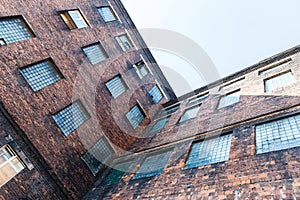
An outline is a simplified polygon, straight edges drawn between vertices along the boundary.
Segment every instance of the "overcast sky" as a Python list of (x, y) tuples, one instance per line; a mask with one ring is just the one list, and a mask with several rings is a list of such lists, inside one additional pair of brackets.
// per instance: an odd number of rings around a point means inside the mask
[[(188, 0), (184, 1), (180, 0), (122, 0), (126, 8), (138, 29), (142, 30), (146, 28), (157, 29), (166, 29), (184, 35), (202, 48), (217, 69), (218, 73), (217, 77), (224, 77), (258, 62), (268, 57), (297, 45), (300, 44), (300, 0), (253, 0), (249, 1), (241, 0)], [(207, 83), (205, 75), (195, 71), (189, 60), (184, 58), (175, 52), (162, 50), (154, 47), (152, 51), (158, 63), (161, 67), (177, 95), (181, 95), (199, 87)], [(178, 73), (182, 77), (184, 77), (184, 81), (178, 77)], [(148, 42), (151, 49), (153, 42)], [(185, 48), (189, 48), (188, 44)]]

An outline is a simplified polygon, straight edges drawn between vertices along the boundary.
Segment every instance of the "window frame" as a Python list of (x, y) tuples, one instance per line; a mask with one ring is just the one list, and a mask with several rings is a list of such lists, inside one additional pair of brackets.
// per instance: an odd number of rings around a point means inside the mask
[[(30, 38), (35, 38), (36, 36), (36, 35), (32, 28), (25, 17), (22, 15), (13, 15), (9, 16), (4, 16), (0, 17), (0, 21), (19, 19), (21, 22), (21, 23), (31, 37), (26, 39), (25, 40), (32, 39)], [(8, 42), (4, 39), (6, 38), (0, 38), (3, 41), (1, 45), (0, 43), (0, 47), (6, 45), (17, 42), (24, 41), (24, 40), (17, 40), (12, 42)]]
[[(3, 162), (4, 163), (0, 163), (0, 169), (4, 166), (8, 164), (14, 170), (15, 174), (9, 178), (4, 181), (2, 185), (0, 183), (0, 188), (10, 181), (11, 180), (20, 173), (26, 168), (26, 166), (21, 159), (9, 144), (5, 144), (4, 146), (0, 147), (0, 151), (2, 151), (4, 148), (11, 156), (11, 157)], [(18, 163), (20, 163), (22, 167), (23, 168), (18, 171), (11, 163), (13, 160), (17, 159), (18, 161)]]
[(245, 80), (245, 75), (244, 77), (238, 78), (232, 81), (230, 81), (230, 82), (223, 85), (219, 87), (219, 91), (224, 91), (231, 88), (232, 87), (240, 86), (239, 87), (240, 89), (241, 87), (240, 88), (241, 85)]
[[(142, 107), (139, 102), (137, 102), (128, 110), (130, 111), (126, 112), (125, 117), (132, 128), (135, 130), (140, 126), (147, 117), (146, 113)], [(136, 105), (142, 114), (144, 118), (143, 119), (136, 127), (134, 127), (128, 118), (127, 115)]]
[[(162, 117), (155, 120), (154, 119), (155, 124), (153, 125), (152, 126), (150, 131), (148, 132), (151, 134), (157, 133), (158, 132), (165, 128), (166, 124), (168, 123), (171, 117), (171, 114), (167, 115), (166, 115)], [(158, 123), (163, 120), (166, 119), (168, 120), (164, 123), (163, 127), (154, 131), (152, 131), (153, 129), (157, 124)]]
[[(117, 42), (122, 51), (125, 52), (134, 48), (135, 48), (135, 45), (132, 40), (128, 33), (127, 32), (122, 34), (121, 34), (117, 36), (115, 36), (115, 39)], [(126, 47), (126, 46), (120, 38), (122, 37), (126, 37), (127, 39), (126, 43), (127, 42), (128, 42), (130, 47)]]
[[(99, 41), (94, 43), (81, 47), (81, 48), (84, 54), (88, 59), (92, 65), (95, 65), (104, 61), (108, 59), (109, 57), (102, 43), (100, 42), (102, 41)], [(105, 59), (95, 63), (94, 64), (84, 50), (86, 48), (92, 47), (93, 46), (98, 46), (100, 50), (101, 52), (102, 50), (102, 52), (105, 57)]]
[(258, 75), (261, 76), (259, 75), (264, 75), (283, 66), (287, 65), (293, 61), (294, 60), (290, 57), (283, 59), (275, 63), (273, 63), (270, 65), (269, 65), (258, 71)]
[[(217, 106), (218, 111), (220, 109), (222, 109), (227, 108), (239, 103), (241, 98), (240, 99), (241, 95), (241, 89), (239, 89), (241, 88), (237, 89), (233, 91), (229, 92), (224, 95), (220, 96), (219, 99)], [(220, 103), (222, 98), (226, 98), (228, 96), (232, 94), (233, 94), (235, 93), (239, 93), (238, 100), (237, 102), (231, 103), (231, 104), (220, 107)]]
[[(233, 132), (231, 131), (227, 131), (223, 133), (222, 133), (219, 135), (211, 135), (206, 138), (206, 136), (204, 136), (200, 138), (198, 138), (193, 141), (192, 142), (189, 148), (188, 154), (185, 161), (185, 165), (184, 169), (188, 169), (197, 168), (201, 166), (205, 166), (220, 163), (225, 162), (229, 160), (230, 159), (231, 145), (232, 147)], [(194, 165), (191, 164), (189, 164), (193, 166), (187, 166), (188, 161), (190, 156), (192, 152), (193, 145), (195, 145), (197, 143), (202, 143), (206, 141), (211, 140), (224, 136), (229, 136), (227, 135), (231, 135), (230, 143), (229, 146), (229, 150), (228, 155), (225, 156), (229, 158), (226, 160), (215, 162), (215, 161), (203, 164), (195, 164), (195, 162), (194, 161)]]
[[(152, 102), (152, 103), (157, 104), (163, 100), (164, 98), (165, 97), (163, 92), (162, 91), (162, 90), (158, 84), (155, 84), (154, 86), (150, 88), (147, 92)], [(151, 93), (150, 95), (150, 91), (154, 89), (154, 88), (158, 88), (157, 89), (160, 93), (161, 94), (161, 98), (157, 101), (154, 100), (154, 97)]]
[[(136, 171), (134, 176), (132, 180), (137, 180), (146, 178), (150, 178), (156, 176), (161, 175), (164, 171), (169, 162), (173, 152), (174, 148), (168, 148), (166, 149), (161, 150), (153, 152), (152, 152), (146, 155), (140, 163), (139, 169)], [(165, 163), (164, 164), (163, 169), (162, 167), (158, 173), (158, 169), (154, 171), (152, 171), (145, 173), (139, 173), (140, 170), (145, 162), (148, 158), (160, 155), (162, 154), (167, 154), (168, 158), (167, 158)], [(144, 174), (142, 175), (137, 175), (139, 174)], [(154, 174), (152, 173), (157, 172)]]
[[(113, 5), (103, 5), (105, 6), (96, 7), (99, 14), (104, 22), (107, 23), (111, 22), (120, 21), (119, 18), (118, 14), (117, 16), (115, 9), (111, 6)], [(109, 9), (111, 13), (114, 17), (116, 19), (112, 20), (106, 21), (99, 10), (99, 9), (103, 9), (101, 8), (109, 8)]]
[[(113, 148), (105, 136), (102, 136), (91, 146), (90, 147), (85, 153), (81, 155), (81, 159), (86, 165), (91, 173), (95, 176), (104, 168), (105, 164), (111, 160), (115, 152)], [(104, 143), (105, 147), (109, 152), (110, 153), (109, 155), (103, 162), (97, 159), (93, 154), (89, 153), (89, 152), (99, 141), (102, 141)], [(93, 171), (91, 167), (87, 161), (88, 160), (85, 160), (84, 156), (88, 154), (88, 153), (93, 156), (94, 160), (95, 159), (101, 163), (99, 166), (98, 165), (96, 171)]]
[[(105, 84), (106, 88), (114, 99), (116, 99), (126, 92), (129, 88), (127, 84), (123, 78), (124, 77), (120, 74), (117, 74), (117, 75), (105, 82)], [(113, 80), (117, 78), (119, 78), (120, 81), (125, 89), (124, 91), (116, 96), (114, 95), (112, 91), (111, 91), (107, 85), (107, 83), (111, 82)]]
[[(132, 66), (135, 68), (136, 72), (140, 79), (142, 79), (148, 75), (149, 73), (150, 75), (150, 70), (148, 66), (144, 60), (142, 58), (141, 60), (137, 62)], [(147, 74), (143, 75), (145, 74), (141, 73), (141, 67), (139, 66), (144, 66), (145, 70), (146, 70)]]
[[(74, 9), (59, 11), (59, 14), (61, 18), (67, 27), (71, 30), (76, 29), (80, 29), (90, 27), (90, 26), (86, 18), (83, 14), (80, 8), (76, 8)], [(77, 12), (75, 13), (79, 14), (80, 18), (85, 26), (83, 27), (78, 27), (78, 26), (75, 21), (72, 17), (70, 13), (70, 12), (72, 13)]]
[[(272, 76), (268, 77), (264, 79), (263, 78), (264, 88), (264, 93), (270, 93), (275, 92), (279, 90), (282, 90), (288, 86), (294, 84), (295, 82), (295, 78), (293, 73), (291, 69), (287, 70), (286, 70), (282, 72), (276, 74)], [(266, 82), (270, 80), (281, 76), (285, 74), (289, 74), (290, 73), (293, 78), (292, 82), (288, 83), (290, 84), (285, 85), (281, 85), (281, 86), (274, 89), (270, 90), (267, 91)]]
[[(33, 63), (30, 64), (19, 68), (19, 72), (22, 76), (26, 82), (28, 86), (32, 89), (33, 92), (38, 92), (47, 87), (55, 84), (64, 79), (65, 79), (65, 77), (57, 65), (51, 57), (44, 59), (37, 62)], [(59, 77), (60, 79), (56, 81), (44, 86), (41, 88), (37, 90), (34, 89), (29, 82), (22, 72), (22, 70), (32, 67), (39, 64), (44, 63), (44, 62), (48, 62), (50, 66), (53, 70)]]
[[(73, 133), (75, 131), (81, 126), (88, 121), (91, 117), (91, 116), (88, 112), (84, 105), (83, 104), (80, 99), (77, 99), (77, 100), (60, 109), (60, 110), (53, 114), (52, 113), (52, 118), (54, 121), (56, 125), (60, 130), (63, 134), (63, 135), (67, 137)], [(65, 133), (55, 119), (55, 116), (64, 110), (68, 108), (74, 104), (76, 103), (80, 108), (80, 109), (83, 113), (87, 117), (85, 121), (79, 125), (77, 125), (75, 129), (68, 133)]]
[[(179, 125), (188, 121), (190, 121), (196, 118), (197, 118), (199, 112), (202, 105), (202, 103), (200, 102), (191, 106), (186, 107), (183, 111), (177, 123)], [(195, 108), (198, 107), (199, 107), (197, 113), (195, 114), (197, 115), (191, 118), (185, 119), (187, 120), (182, 121), (182, 119), (186, 112)]]

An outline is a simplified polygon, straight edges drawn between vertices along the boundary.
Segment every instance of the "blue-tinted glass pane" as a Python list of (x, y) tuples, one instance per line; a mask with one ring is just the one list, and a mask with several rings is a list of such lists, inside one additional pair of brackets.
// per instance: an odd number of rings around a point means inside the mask
[(220, 162), (225, 161), (229, 159), (230, 148), (231, 144), (232, 134), (228, 134), (228, 135), (221, 136), (216, 138), (206, 140), (199, 142), (194, 143), (193, 145), (186, 164), (186, 168), (188, 168)]
[(4, 39), (6, 43), (10, 43), (14, 42), (28, 39), (32, 37), (30, 33), (25, 25), (24, 20), (21, 18), (14, 18), (10, 19), (0, 19), (0, 38), (2, 38)]
[(276, 151), (283, 149), (286, 149), (294, 147), (300, 146), (300, 115), (296, 115), (298, 116), (294, 116), (279, 120), (278, 120), (260, 125), (256, 126), (256, 149), (258, 154), (267, 152)]
[(161, 92), (157, 86), (155, 86), (149, 90), (149, 93), (154, 103), (158, 103), (163, 97), (162, 93)]
[(46, 61), (21, 69), (21, 73), (32, 88), (35, 92), (45, 87), (58, 81), (62, 78), (62, 75), (56, 70), (53, 67), (54, 64), (49, 61)]
[(163, 170), (169, 159), (171, 152), (166, 152), (164, 153), (155, 155), (147, 157), (141, 166), (134, 178), (135, 179), (146, 177), (150, 177), (156, 175), (161, 174)]
[(55, 115), (53, 117), (57, 124), (65, 135), (67, 136), (72, 132), (75, 130), (86, 121), (89, 119), (89, 115), (85, 112), (77, 102), (76, 102), (65, 108)]

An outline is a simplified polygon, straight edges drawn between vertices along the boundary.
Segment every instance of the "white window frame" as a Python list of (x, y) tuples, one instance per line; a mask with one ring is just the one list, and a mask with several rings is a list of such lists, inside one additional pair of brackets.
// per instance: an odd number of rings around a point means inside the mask
[[(0, 188), (8, 182), (18, 174), (24, 169), (25, 169), (25, 165), (22, 163), (20, 159), (17, 155), (9, 145), (4, 145), (4, 146), (0, 148), (0, 152), (4, 149), (9, 152), (9, 154), (12, 156), (6, 160), (2, 163), (0, 163), (0, 169), (4, 166), (8, 164), (9, 164), (11, 168), (15, 171), (15, 174), (11, 177), (6, 180), (6, 182), (5, 180), (1, 186), (0, 184)], [(21, 168), (21, 169), (16, 168), (15, 165), (12, 164), (13, 159), (14, 160), (17, 159), (19, 164), (20, 164)], [(1, 173), (1, 169), (0, 171)]]

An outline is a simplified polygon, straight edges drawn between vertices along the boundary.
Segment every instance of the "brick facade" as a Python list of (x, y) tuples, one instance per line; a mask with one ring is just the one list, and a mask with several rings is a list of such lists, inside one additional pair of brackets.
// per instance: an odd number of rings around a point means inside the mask
[[(159, 112), (153, 121), (144, 131), (145, 138), (141, 138), (132, 145), (130, 150), (133, 154), (115, 159), (115, 163), (129, 160), (133, 162), (117, 184), (105, 185), (101, 184), (111, 172), (107, 169), (94, 187), (84, 198), (88, 200), (95, 199), (296, 199), (300, 198), (299, 175), (300, 158), (299, 149), (299, 142), (297, 147), (259, 154), (257, 152), (256, 127), (262, 124), (299, 115), (300, 101), (298, 93), (300, 77), (299, 65), (300, 61), (299, 46), (274, 56), (246, 69), (178, 98), (180, 103), (180, 108), (173, 113), (163, 129), (153, 134), (148, 134), (155, 123), (155, 119), (163, 117)], [(195, 142), (205, 140), (228, 133), (232, 134), (229, 157), (226, 161), (208, 164), (196, 167), (186, 168), (186, 163), (191, 152), (191, 147)], [(146, 178), (134, 179), (135, 175), (147, 156), (163, 150), (168, 150), (172, 152), (170, 157), (161, 174)], [(294, 81), (292, 84), (267, 93), (264, 88), (264, 80), (290, 70), (292, 72)], [(191, 106), (188, 101), (198, 94), (205, 94), (209, 91), (209, 96), (199, 101), (201, 105), (196, 117), (181, 123), (177, 123), (186, 109)], [(222, 95), (240, 89), (240, 94), (239, 102), (223, 108), (218, 109), (218, 104)], [(243, 77), (243, 81), (231, 86), (227, 85)], [(291, 60), (284, 64), (279, 64), (286, 59)], [(263, 74), (260, 71), (271, 68)], [(225, 85), (226, 89), (219, 89)]]
[[(60, 193), (55, 194), (51, 185), (57, 183), (65, 193), (64, 198), (78, 199), (86, 193), (96, 180), (82, 158), (89, 148), (95, 144), (102, 136), (107, 137), (116, 155), (119, 155), (132, 144), (162, 104), (176, 97), (171, 91), (169, 85), (125, 10), (123, 6), (119, 0), (107, 1), (102, 0), (66, 1), (20, 1), (2, 0), (0, 7), (0, 20), (13, 19), (22, 19), (22, 25), (26, 23), (32, 37), (13, 42), (4, 37), (1, 41), (8, 43), (0, 46), (0, 61), (1, 69), (0, 78), (1, 82), (0, 101), (12, 119), (24, 134), (24, 138), (37, 150), (32, 152), (26, 150), (26, 145), (19, 145), (22, 150), (28, 154), (29, 161), (34, 162), (36, 153), (42, 158), (47, 170), (56, 178), (54, 182), (41, 186), (40, 190), (31, 190), (26, 182), (43, 180), (37, 177), (47, 173), (35, 166), (36, 172), (29, 172), (26, 167), (18, 176), (1, 187), (1, 194), (6, 199), (11, 199), (14, 193), (16, 197), (22, 194), (27, 194), (30, 199), (39, 199), (43, 196), (48, 199), (59, 199)], [(21, 74), (20, 69), (46, 59), (51, 59), (62, 75), (62, 79), (37, 91), (33, 90)], [(76, 101), (80, 101), (90, 118), (66, 137), (62, 131), (55, 122), (53, 116)], [(88, 59), (82, 48), (100, 41), (108, 57), (103, 61), (93, 65)], [(124, 116), (137, 101), (142, 107), (147, 117), (135, 131)], [(60, 15), (74, 9), (81, 13), (88, 26), (84, 28), (77, 28), (70, 30)], [(116, 99), (112, 97), (105, 84), (109, 80), (118, 74), (122, 76), (128, 87), (126, 91)], [(158, 104), (154, 104), (148, 96), (148, 91), (154, 84), (159, 84), (166, 95)], [(119, 19), (105, 23), (97, 8), (110, 5)], [(126, 33), (135, 45), (124, 53), (115, 37)], [(143, 59), (150, 71), (143, 79), (139, 78), (133, 65)], [(19, 182), (24, 182), (24, 187), (19, 190), (12, 189)], [(6, 135), (10, 131), (3, 131)]]

